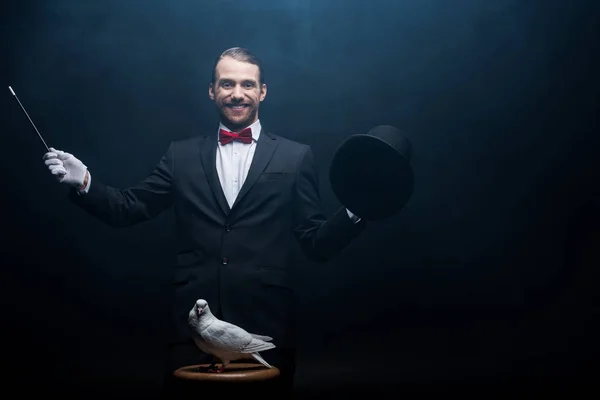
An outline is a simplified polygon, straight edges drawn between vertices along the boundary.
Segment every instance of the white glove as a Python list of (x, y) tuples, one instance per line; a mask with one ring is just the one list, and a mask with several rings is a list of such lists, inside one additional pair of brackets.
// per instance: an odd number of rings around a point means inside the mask
[(43, 158), (51, 173), (56, 177), (59, 182), (64, 183), (82, 189), (87, 172), (87, 166), (74, 156), (72, 154), (59, 150), (53, 148), (49, 148), (50, 151), (46, 153)]

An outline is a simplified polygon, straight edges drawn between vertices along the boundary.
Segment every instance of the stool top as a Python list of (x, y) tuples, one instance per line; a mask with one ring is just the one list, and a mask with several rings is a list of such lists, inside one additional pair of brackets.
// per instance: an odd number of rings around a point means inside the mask
[(172, 374), (177, 378), (185, 380), (207, 381), (214, 382), (220, 381), (223, 382), (249, 382), (264, 381), (278, 377), (280, 373), (279, 369), (275, 367), (269, 368), (257, 363), (231, 363), (224, 368), (223, 372), (208, 372), (208, 368), (211, 364), (198, 364), (181, 367)]

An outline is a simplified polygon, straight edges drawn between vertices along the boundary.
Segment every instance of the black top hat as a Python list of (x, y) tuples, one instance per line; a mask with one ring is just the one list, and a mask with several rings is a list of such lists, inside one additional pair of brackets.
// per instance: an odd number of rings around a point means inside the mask
[(387, 125), (381, 125), (373, 128), (366, 134), (356, 134), (349, 137), (342, 142), (335, 152), (330, 167), (329, 176), (333, 191), (340, 202), (354, 214), (367, 220), (377, 220), (391, 216), (403, 208), (413, 193), (413, 172), (410, 162), (412, 155), (412, 145), (403, 133), (397, 128)]

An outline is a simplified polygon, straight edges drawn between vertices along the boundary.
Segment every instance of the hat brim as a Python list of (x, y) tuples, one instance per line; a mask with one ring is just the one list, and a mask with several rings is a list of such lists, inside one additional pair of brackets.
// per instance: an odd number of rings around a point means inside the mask
[(411, 197), (414, 187), (414, 177), (409, 158), (398, 149), (379, 137), (367, 134), (357, 134), (349, 137), (340, 145), (334, 154), (330, 168), (329, 178), (334, 193), (340, 202), (353, 213), (359, 217), (371, 220), (377, 220), (389, 217), (401, 210)]

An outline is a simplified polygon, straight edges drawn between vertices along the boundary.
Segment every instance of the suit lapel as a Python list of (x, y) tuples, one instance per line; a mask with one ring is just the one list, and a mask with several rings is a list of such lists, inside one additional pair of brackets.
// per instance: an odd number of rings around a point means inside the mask
[(215, 196), (217, 202), (224, 213), (228, 215), (230, 211), (230, 208), (227, 201), (221, 186), (216, 167), (216, 152), (217, 140), (216, 135), (207, 135), (205, 138), (201, 148), (201, 157), (204, 171), (208, 182)]
[(256, 147), (254, 156), (245, 181), (231, 209), (234, 209), (242, 200), (256, 182), (264, 170), (271, 159), (275, 150), (277, 147), (276, 141), (262, 129)]

